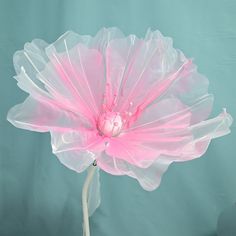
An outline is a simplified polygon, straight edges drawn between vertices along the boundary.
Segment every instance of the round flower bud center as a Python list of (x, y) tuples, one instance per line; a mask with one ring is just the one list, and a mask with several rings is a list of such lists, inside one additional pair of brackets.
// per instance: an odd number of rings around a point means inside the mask
[(98, 129), (102, 135), (104, 135), (110, 137), (118, 136), (120, 133), (122, 128), (123, 122), (121, 116), (116, 112), (106, 112), (108, 113), (104, 113), (99, 117), (97, 127), (98, 125)]

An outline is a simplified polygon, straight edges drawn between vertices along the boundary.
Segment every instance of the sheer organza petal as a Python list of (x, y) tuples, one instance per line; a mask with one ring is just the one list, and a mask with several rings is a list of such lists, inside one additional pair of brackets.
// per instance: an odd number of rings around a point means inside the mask
[(116, 27), (111, 27), (107, 28), (103, 27), (105, 28), (100, 29), (92, 39), (88, 42), (87, 46), (90, 48), (93, 48), (99, 50), (104, 56), (105, 54), (105, 52), (109, 44), (114, 40), (120, 39), (125, 37), (124, 33), (119, 29)]
[(70, 169), (80, 173), (81, 172), (85, 170), (88, 166), (90, 166), (95, 159), (95, 155), (91, 152), (87, 150), (70, 150), (72, 151), (67, 151), (56, 153), (56, 155), (60, 162), (64, 165)]
[[(98, 50), (94, 49), (90, 49), (83, 45), (79, 44), (69, 50), (66, 45), (66, 41), (64, 41), (66, 51), (59, 53), (56, 48), (52, 45), (46, 48), (46, 52), (51, 62), (48, 67), (48, 70), (43, 71), (44, 78), (47, 78), (47, 83), (54, 84), (56, 80), (55, 78), (58, 78), (58, 86), (67, 88), (70, 93), (70, 99), (80, 104), (83, 104), (82, 108), (86, 109), (93, 114), (97, 116), (101, 108), (105, 83), (104, 70), (103, 59), (102, 55)], [(91, 113), (87, 113), (85, 115), (87, 116)], [(52, 74), (55, 76), (50, 76)]]
[(29, 96), (24, 102), (24, 103), (16, 105), (9, 110), (7, 117), (8, 121), (10, 121), (16, 127), (35, 131), (42, 132), (46, 132), (52, 130), (60, 131), (71, 130), (78, 130), (92, 127), (91, 125), (85, 118), (71, 112), (63, 110), (58, 107), (47, 102), (42, 102), (35, 99)]
[(190, 130), (193, 135), (193, 141), (186, 145), (180, 158), (176, 158), (176, 161), (182, 161), (189, 160), (202, 156), (206, 151), (212, 139), (220, 137), (226, 135), (230, 133), (230, 126), (232, 125), (233, 119), (230, 114), (227, 113), (225, 109), (224, 109), (222, 113), (220, 113), (217, 117), (207, 120), (201, 122), (197, 124), (190, 126)]
[[(191, 67), (188, 59), (186, 59), (182, 52), (175, 50), (172, 46), (172, 39), (165, 37), (158, 31), (154, 31), (153, 33), (148, 33), (145, 39), (138, 39), (134, 34), (127, 37), (111, 40), (106, 49), (106, 70), (107, 82), (109, 86), (106, 93), (109, 107), (114, 103), (116, 105), (115, 109), (118, 111), (124, 111), (128, 110), (132, 112), (140, 108), (141, 104), (143, 108), (165, 92), (175, 80), (179, 80), (186, 76), (188, 71)], [(131, 103), (133, 107), (129, 107)]]
[[(114, 175), (127, 175), (131, 177), (136, 178), (144, 189), (149, 191), (153, 190), (159, 186), (161, 179), (162, 175), (167, 169), (169, 165), (173, 162), (185, 161), (193, 159), (202, 156), (206, 151), (211, 139), (219, 137), (228, 134), (230, 131), (229, 127), (231, 126), (233, 120), (231, 116), (224, 110), (221, 114), (214, 118), (199, 123), (190, 127), (190, 129), (193, 134), (192, 140), (191, 140), (184, 146), (182, 146), (182, 151), (174, 155), (169, 155), (169, 156), (164, 153), (159, 154), (155, 160), (149, 165), (145, 169), (145, 164), (141, 167), (134, 164), (136, 163), (131, 163), (125, 159), (118, 158), (115, 156), (110, 156), (107, 152), (103, 152), (98, 159), (98, 163), (99, 167), (105, 171)], [(139, 145), (140, 151), (143, 151), (143, 147)], [(137, 155), (133, 157), (138, 157), (139, 151), (137, 149)], [(149, 153), (141, 153), (145, 156)], [(155, 152), (158, 154), (158, 151)]]
[[(173, 98), (171, 99), (167, 99), (147, 109), (145, 116), (141, 116), (142, 120), (136, 122), (134, 126), (125, 131), (118, 137), (111, 139), (106, 149), (107, 154), (114, 157), (125, 160), (131, 164), (142, 167), (146, 167), (153, 163), (154, 160), (158, 158), (161, 154), (170, 155), (176, 155), (181, 152), (183, 147), (192, 140), (192, 135), (188, 128), (190, 124), (191, 116), (191, 111), (178, 100)], [(161, 110), (167, 106), (171, 105), (173, 109), (168, 108), (163, 111)]]
[(146, 94), (157, 82), (162, 80), (167, 76), (177, 71), (188, 59), (182, 57), (178, 60), (178, 54), (172, 47), (172, 41), (168, 38), (164, 39), (160, 32), (156, 31), (155, 37), (151, 37), (146, 41), (142, 39), (138, 39), (135, 35), (131, 35), (125, 38), (112, 40), (109, 44), (106, 51), (106, 57), (107, 79), (110, 85), (110, 95), (116, 96), (117, 110), (121, 111), (129, 109), (130, 101), (133, 105), (130, 111), (137, 109), (137, 106), (142, 102)]
[[(229, 128), (232, 122), (232, 117), (224, 111), (217, 117), (207, 120), (211, 111), (214, 98), (208, 92), (208, 79), (199, 73), (192, 59), (187, 59), (181, 51), (173, 48), (172, 39), (164, 36), (157, 30), (153, 31), (149, 30), (143, 39), (138, 38), (134, 35), (125, 36), (118, 28), (102, 28), (95, 36), (81, 35), (68, 31), (52, 44), (48, 44), (42, 40), (34, 40), (30, 43), (25, 44), (24, 49), (15, 53), (14, 58), (14, 64), (17, 74), (15, 78), (20, 88), (30, 94), (25, 102), (12, 108), (8, 114), (8, 120), (17, 127), (43, 132), (50, 131), (53, 151), (64, 165), (78, 172), (82, 171), (92, 163), (94, 159), (98, 159), (98, 164), (103, 170), (113, 174), (121, 175), (125, 174), (137, 179), (145, 190), (153, 190), (159, 185), (162, 175), (172, 161), (184, 161), (193, 159), (203, 155), (212, 139), (226, 134), (230, 132)], [(100, 117), (105, 117), (106, 112), (120, 116), (122, 121), (121, 133), (107, 138), (98, 124)]]
[[(186, 128), (191, 125), (195, 124), (197, 119), (200, 121), (205, 120), (209, 116), (214, 98), (212, 94), (207, 94), (207, 95), (200, 97), (190, 106), (186, 105), (179, 99), (174, 97), (164, 98), (156, 103), (153, 104), (143, 111), (139, 118), (133, 123), (131, 127), (124, 131), (126, 133), (131, 131), (140, 130), (145, 131), (143, 130), (151, 131), (157, 129), (159, 130), (160, 128), (171, 131), (178, 129)], [(170, 123), (172, 120), (171, 126), (166, 126), (165, 123)], [(187, 117), (189, 120), (187, 121)], [(164, 125), (161, 127), (159, 126)]]
[(83, 115), (92, 121), (94, 121), (102, 102), (103, 93), (105, 80), (104, 73), (103, 56), (98, 50), (89, 48), (81, 43), (90, 41), (89, 37), (76, 35), (74, 32), (68, 32), (53, 44), (49, 45), (40, 40), (35, 40), (31, 43), (27, 43), (22, 51), (18, 51), (14, 56), (14, 62), (16, 70), (18, 74), (15, 78), (18, 80), (18, 85), (23, 89), (34, 97), (48, 97), (52, 98), (58, 103), (62, 104), (64, 109), (68, 109)]
[(153, 160), (157, 158), (160, 153), (157, 149), (151, 147), (144, 144), (140, 142), (135, 142), (131, 141), (127, 138), (128, 139), (119, 138), (114, 139), (110, 140), (109, 144), (106, 148), (106, 151), (107, 155), (113, 156), (118, 159), (124, 160), (133, 165), (141, 167), (146, 167), (150, 165), (153, 161)]
[(150, 167), (149, 166), (162, 155), (171, 157), (171, 161), (184, 161), (196, 158), (204, 154), (211, 140), (212, 139), (229, 133), (229, 128), (232, 122), (232, 117), (224, 111), (224, 112), (215, 118), (209, 120), (203, 121), (193, 125), (190, 124), (191, 118), (191, 113), (188, 109), (184, 109), (182, 112), (173, 114), (163, 119), (159, 119), (155, 122), (155, 126), (150, 123), (146, 123), (146, 125), (137, 127), (134, 129), (120, 136), (110, 140), (109, 144), (106, 148), (106, 154), (125, 161), (126, 161), (130, 164), (144, 168)]
[[(79, 44), (84, 45), (88, 48), (97, 50), (103, 54), (106, 54), (104, 53), (108, 45), (112, 40), (117, 39), (124, 38), (125, 36), (121, 30), (116, 27), (110, 27), (108, 28), (102, 27), (93, 37), (89, 35), (81, 35), (72, 31), (68, 31), (61, 36), (53, 43), (52, 44), (57, 50), (60, 54), (60, 52), (64, 52), (68, 49), (69, 50), (73, 48), (77, 45)], [(66, 40), (66, 44), (65, 46), (65, 42)]]
[(156, 160), (147, 168), (141, 168), (133, 165), (127, 162), (108, 155), (104, 152), (102, 152), (97, 161), (98, 164), (101, 169), (111, 174), (116, 175), (127, 175), (138, 180), (138, 181), (143, 188), (148, 191), (152, 191), (158, 187), (161, 181), (162, 175), (164, 174), (168, 167), (172, 162), (170, 158), (166, 158), (166, 156), (161, 156)]
[(54, 153), (58, 153), (63, 152), (77, 150), (88, 150), (97, 154), (105, 149), (105, 142), (103, 137), (97, 134), (96, 130), (83, 129), (79, 130), (74, 130), (58, 132), (56, 131), (51, 131), (51, 142), (52, 148)]
[[(106, 73), (108, 86), (106, 90), (107, 105), (109, 109), (112, 105), (116, 111), (123, 112), (128, 112), (134, 115), (132, 118), (134, 122), (149, 104), (156, 103), (162, 99), (169, 98), (176, 98), (182, 101), (186, 106), (192, 106), (201, 98), (209, 96), (208, 92), (208, 79), (197, 71), (197, 67), (191, 61), (187, 59), (181, 51), (173, 48), (171, 39), (167, 37), (163, 37), (159, 31), (148, 31), (146, 35), (145, 39), (139, 39), (133, 35), (122, 38), (116, 38), (109, 43), (106, 50)], [(200, 109), (192, 117), (192, 123), (196, 123), (207, 118), (211, 111), (212, 103), (209, 98), (208, 106), (198, 107)]]

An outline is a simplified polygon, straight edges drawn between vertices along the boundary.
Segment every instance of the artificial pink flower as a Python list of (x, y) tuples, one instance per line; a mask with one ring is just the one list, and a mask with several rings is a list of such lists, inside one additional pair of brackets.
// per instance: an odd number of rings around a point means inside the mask
[(16, 52), (14, 56), (14, 63), (17, 74), (15, 77), (20, 88), (30, 94), (24, 103), (15, 106), (8, 112), (8, 120), (17, 127), (42, 132), (50, 132), (53, 152), (63, 164), (73, 170), (80, 172), (84, 170), (96, 160), (98, 165), (101, 169), (114, 175), (128, 175), (137, 179), (143, 188), (147, 190), (152, 190), (158, 187), (162, 175), (172, 162), (186, 161), (199, 157), (205, 153), (211, 139), (228, 134), (232, 119), (225, 110), (215, 118), (207, 120), (212, 108), (213, 96), (208, 93), (208, 81), (206, 77), (198, 73), (195, 65), (180, 51), (173, 48), (171, 38), (164, 37), (159, 31), (148, 31), (144, 39), (140, 39), (133, 35), (125, 37), (121, 31), (116, 28), (101, 29), (95, 37), (83, 36), (68, 31), (52, 44), (48, 44), (41, 40), (35, 40), (25, 45), (24, 50)]

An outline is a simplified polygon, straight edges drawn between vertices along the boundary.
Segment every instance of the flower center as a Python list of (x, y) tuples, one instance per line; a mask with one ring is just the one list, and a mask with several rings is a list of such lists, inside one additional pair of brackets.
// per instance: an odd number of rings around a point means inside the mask
[(104, 113), (99, 117), (97, 125), (98, 129), (102, 135), (104, 135), (110, 137), (118, 136), (120, 134), (123, 124), (123, 122), (121, 116), (116, 112), (106, 112), (108, 113)]

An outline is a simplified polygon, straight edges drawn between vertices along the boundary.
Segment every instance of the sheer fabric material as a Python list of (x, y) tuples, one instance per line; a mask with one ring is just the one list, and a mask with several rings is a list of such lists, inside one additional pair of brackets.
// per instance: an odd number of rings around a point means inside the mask
[[(24, 49), (15, 53), (14, 58), (14, 65), (17, 74), (15, 78), (19, 87), (29, 94), (28, 98), (21, 104), (15, 106), (9, 111), (7, 119), (16, 127), (41, 132), (50, 132), (52, 149), (62, 164), (77, 172), (83, 172), (95, 159), (99, 168), (113, 175), (127, 175), (138, 180), (141, 186), (146, 190), (150, 191), (156, 189), (159, 185), (163, 174), (172, 162), (186, 161), (202, 156), (206, 151), (211, 139), (228, 134), (232, 123), (232, 118), (224, 109), (217, 117), (209, 119), (214, 99), (212, 94), (208, 93), (209, 80), (199, 73), (192, 59), (187, 59), (180, 50), (173, 48), (171, 38), (163, 36), (158, 30), (154, 31), (149, 30), (144, 38), (140, 39), (133, 35), (125, 36), (118, 28), (103, 28), (94, 37), (67, 32), (52, 44), (48, 44), (42, 40), (37, 39), (25, 44)], [(97, 171), (91, 191), (96, 200), (90, 199), (91, 215), (99, 204), (99, 174)], [(121, 123), (118, 132), (113, 132), (117, 124), (107, 118), (104, 122), (104, 127), (97, 122), (108, 114), (113, 117), (121, 116)], [(111, 130), (104, 134), (104, 128)]]

